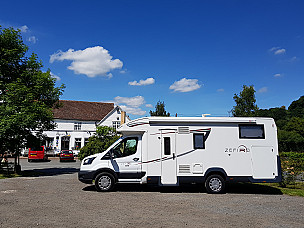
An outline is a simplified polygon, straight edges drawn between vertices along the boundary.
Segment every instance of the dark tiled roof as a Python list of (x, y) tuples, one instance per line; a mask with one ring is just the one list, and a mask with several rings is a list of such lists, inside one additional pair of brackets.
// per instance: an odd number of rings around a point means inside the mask
[(60, 100), (61, 107), (58, 109), (53, 109), (54, 119), (76, 120), (87, 121), (99, 121), (103, 119), (110, 111), (114, 109), (114, 103), (89, 102), (79, 101)]

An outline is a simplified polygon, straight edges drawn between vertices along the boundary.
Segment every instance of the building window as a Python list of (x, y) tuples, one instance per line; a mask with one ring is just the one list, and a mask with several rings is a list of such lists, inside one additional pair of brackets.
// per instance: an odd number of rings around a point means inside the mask
[(75, 147), (74, 145), (75, 149), (76, 150), (80, 150), (81, 146), (81, 138), (75, 138)]
[(112, 126), (115, 130), (116, 129), (120, 126), (120, 121), (114, 121), (112, 122)]
[(81, 130), (81, 122), (75, 122), (74, 125), (74, 130), (76, 131)]
[(45, 141), (46, 150), (48, 151), (52, 149), (53, 149), (54, 138), (52, 137), (47, 137)]
[(85, 138), (84, 141), (84, 145), (87, 145), (89, 142), (89, 138)]

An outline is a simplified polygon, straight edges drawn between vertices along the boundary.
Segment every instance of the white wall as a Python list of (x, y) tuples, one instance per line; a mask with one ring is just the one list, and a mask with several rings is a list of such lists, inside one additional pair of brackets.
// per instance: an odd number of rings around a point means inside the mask
[[(81, 143), (79, 149), (84, 146), (85, 142), (85, 140), (92, 136), (93, 136), (96, 131), (96, 125), (95, 121), (90, 121), (68, 120), (60, 120), (56, 119), (58, 120), (54, 120), (57, 126), (53, 131), (45, 131), (44, 133), (47, 137), (52, 138), (52, 142), (50, 144), (50, 149), (54, 149), (55, 151), (59, 151), (64, 148), (62, 148), (62, 137), (69, 137), (69, 147), (68, 149), (77, 151), (77, 149), (73, 147), (75, 147), (75, 139), (80, 139)], [(79, 130), (74, 130), (74, 127), (75, 123), (81, 123), (81, 129)]]
[[(51, 145), (47, 145), (51, 150), (60, 151), (62, 148), (62, 138), (67, 137), (69, 138), (69, 150), (79, 151), (75, 148), (75, 139), (81, 139), (81, 143), (80, 148), (85, 145), (85, 140), (94, 135), (96, 131), (96, 126), (97, 122), (93, 121), (66, 120), (60, 119), (53, 120), (57, 126), (53, 131), (45, 131), (44, 134), (48, 137), (52, 139)], [(100, 125), (105, 126), (113, 127), (113, 122), (115, 121), (120, 123), (121, 119), (121, 114), (120, 110), (116, 108), (108, 115), (106, 119), (104, 119)], [(74, 130), (75, 123), (81, 123), (81, 130)], [(128, 121), (128, 118), (125, 119)]]

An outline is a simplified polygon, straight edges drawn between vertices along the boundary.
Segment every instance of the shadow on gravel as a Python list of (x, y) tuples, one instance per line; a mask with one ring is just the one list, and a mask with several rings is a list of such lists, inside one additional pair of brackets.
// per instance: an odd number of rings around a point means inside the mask
[(34, 169), (30, 171), (22, 171), (22, 176), (33, 176), (37, 177), (42, 176), (54, 176), (66, 174), (71, 174), (79, 172), (79, 169), (77, 168), (46, 168), (42, 169)]
[[(148, 192), (171, 193), (206, 193), (205, 188), (201, 185), (189, 185), (174, 187), (146, 186), (148, 185), (132, 184), (128, 185), (126, 184), (116, 185), (113, 192)], [(254, 184), (246, 183), (227, 184), (227, 189), (226, 193), (233, 194), (251, 194), (272, 195), (282, 195), (283, 193), (278, 189), (270, 186)], [(87, 191), (96, 192), (96, 188), (93, 184), (82, 189), (83, 191)]]
[(273, 195), (283, 195), (282, 191), (280, 189), (270, 186), (260, 184), (244, 183), (235, 183), (231, 184), (227, 184), (227, 193), (247, 194), (254, 194)]

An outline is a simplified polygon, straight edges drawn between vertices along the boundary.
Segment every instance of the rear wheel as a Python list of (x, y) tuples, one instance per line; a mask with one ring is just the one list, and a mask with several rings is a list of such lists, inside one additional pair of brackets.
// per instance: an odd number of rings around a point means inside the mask
[(104, 191), (102, 192), (110, 191), (112, 190), (115, 184), (115, 179), (113, 175), (109, 173), (105, 172), (98, 174), (95, 179), (95, 186), (98, 192), (99, 191)]
[(207, 192), (213, 194), (217, 194), (224, 193), (225, 189), (225, 182), (223, 177), (219, 175), (215, 174), (211, 175), (206, 179), (205, 185)]

